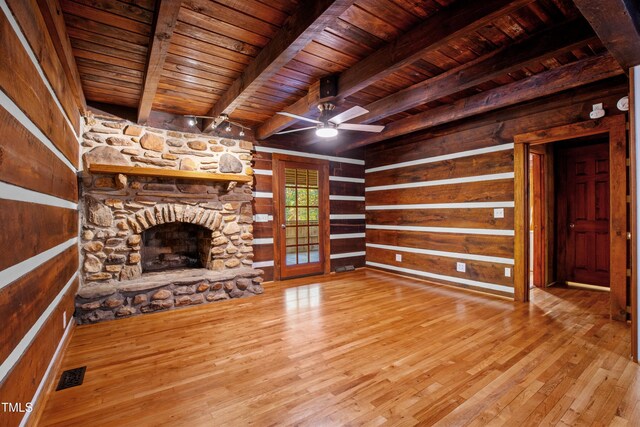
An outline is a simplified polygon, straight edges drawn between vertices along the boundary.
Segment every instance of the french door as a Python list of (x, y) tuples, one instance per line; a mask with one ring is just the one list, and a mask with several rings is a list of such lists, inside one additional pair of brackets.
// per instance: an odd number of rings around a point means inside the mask
[(276, 207), (275, 230), (275, 260), (280, 279), (324, 273), (329, 269), (329, 254), (328, 169), (328, 164), (323, 162), (292, 160), (287, 156), (278, 157), (274, 156), (274, 168), (276, 175), (274, 182), (274, 203)]

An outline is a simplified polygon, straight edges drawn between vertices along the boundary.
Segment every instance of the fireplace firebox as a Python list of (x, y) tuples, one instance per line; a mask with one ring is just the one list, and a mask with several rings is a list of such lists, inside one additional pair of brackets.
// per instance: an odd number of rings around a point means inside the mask
[(159, 225), (149, 228), (142, 233), (141, 261), (143, 273), (189, 268), (208, 268), (212, 232), (204, 227), (194, 224), (179, 222), (173, 222)]

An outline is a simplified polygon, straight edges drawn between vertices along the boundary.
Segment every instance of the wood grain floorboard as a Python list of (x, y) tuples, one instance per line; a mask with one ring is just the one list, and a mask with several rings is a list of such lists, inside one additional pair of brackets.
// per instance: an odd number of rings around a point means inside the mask
[(87, 365), (84, 385), (49, 394), (40, 426), (93, 425), (141, 426), (210, 425), (365, 425), (512, 426), (562, 425), (631, 426), (640, 424), (640, 367), (630, 361), (630, 331), (628, 325), (608, 320), (608, 294), (591, 291), (555, 288), (533, 291), (528, 305), (476, 293), (444, 287), (368, 269), (351, 273), (268, 284), (262, 296), (78, 327), (71, 340), (60, 370)]

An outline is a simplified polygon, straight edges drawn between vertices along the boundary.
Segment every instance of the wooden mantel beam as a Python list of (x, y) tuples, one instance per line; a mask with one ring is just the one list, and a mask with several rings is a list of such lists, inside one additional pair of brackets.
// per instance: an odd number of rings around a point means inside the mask
[(210, 110), (209, 115), (215, 117), (221, 114), (231, 114), (235, 109), (249, 98), (299, 53), (303, 48), (323, 31), (330, 23), (335, 21), (345, 10), (353, 4), (355, 0), (318, 0), (310, 2), (300, 2), (295, 12), (287, 19), (282, 27), (272, 39), (259, 53)]
[(153, 103), (167, 54), (171, 39), (177, 20), (181, 4), (181, 0), (158, 0), (157, 6), (154, 29), (151, 40), (143, 87), (138, 110), (138, 123), (145, 123), (148, 119)]
[(399, 120), (388, 125), (382, 133), (372, 135), (348, 145), (342, 150), (343, 152), (446, 123), (484, 113), (542, 97), (618, 75), (624, 73), (612, 55), (606, 53), (597, 56), (584, 59), (533, 76), (526, 79), (495, 88), (460, 100), (452, 104), (433, 109)]
[(575, 4), (583, 15), (590, 23), (605, 46), (626, 72), (632, 67), (640, 64), (640, 3), (636, 0), (575, 0)]
[[(332, 100), (337, 102), (354, 93), (414, 62), (423, 56), (426, 52), (440, 48), (451, 40), (489, 24), (497, 18), (515, 11), (532, 2), (532, 0), (461, 0), (433, 16), (423, 21), (408, 32), (398, 37), (341, 74), (338, 83), (338, 96)], [(277, 115), (269, 119), (257, 129), (256, 135), (257, 139), (265, 139), (294, 123), (296, 119), (285, 116)], [(317, 93), (311, 89), (308, 94), (286, 109), (287, 112), (303, 116), (313, 111), (317, 102)]]

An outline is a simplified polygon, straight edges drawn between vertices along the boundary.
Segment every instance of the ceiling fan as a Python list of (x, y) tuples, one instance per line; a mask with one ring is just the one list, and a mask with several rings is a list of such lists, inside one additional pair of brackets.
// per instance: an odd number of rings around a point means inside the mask
[(310, 119), (306, 117), (286, 112), (278, 112), (277, 114), (288, 116), (300, 120), (310, 122), (316, 124), (314, 126), (283, 131), (276, 133), (279, 135), (313, 129), (318, 137), (328, 138), (336, 136), (340, 129), (380, 133), (385, 127), (381, 125), (354, 124), (344, 123), (347, 121), (368, 113), (369, 111), (359, 106), (355, 106), (341, 113), (331, 117), (331, 113), (335, 106), (330, 103), (322, 103), (317, 106), (320, 111), (320, 116), (318, 120)]

